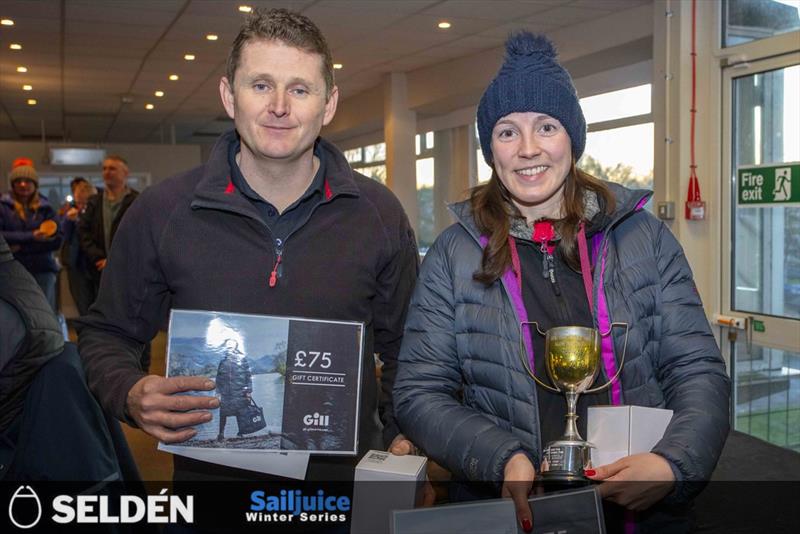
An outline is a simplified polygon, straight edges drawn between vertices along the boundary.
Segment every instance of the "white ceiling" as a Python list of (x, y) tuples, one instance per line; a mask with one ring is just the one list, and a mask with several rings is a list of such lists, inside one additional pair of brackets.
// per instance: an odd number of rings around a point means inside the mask
[[(335, 62), (345, 64), (336, 74), (342, 99), (378, 85), (384, 72), (412, 70), (500, 46), (512, 29), (526, 28), (546, 32), (652, 2), (648, 0), (306, 0), (285, 1), (141, 0), (4, 0), (0, 5), (0, 17), (14, 20), (14, 26), (0, 26), (0, 139), (41, 139), (43, 129), (49, 139), (79, 142), (157, 142), (170, 139), (173, 124), (177, 142), (209, 142), (224, 114), (217, 89), (229, 47), (245, 15), (236, 9), (241, 3), (257, 7), (285, 7), (302, 12), (318, 24), (328, 40)], [(453, 23), (449, 31), (436, 28), (441, 19)], [(204, 38), (209, 32), (220, 36), (215, 43)], [(185, 52), (197, 55), (193, 62), (183, 60)], [(21, 43), (23, 50), (9, 50), (10, 43)], [(169, 73), (178, 73), (180, 81), (167, 80)], [(167, 95), (157, 99), (152, 93), (162, 89)], [(18, 65), (27, 66), (28, 73), (15, 72)], [(33, 85), (33, 92), (22, 91), (22, 84)], [(36, 98), (37, 106), (27, 106), (27, 98)], [(131, 96), (133, 103), (122, 103), (122, 96)], [(155, 104), (155, 110), (145, 110), (145, 103)]]

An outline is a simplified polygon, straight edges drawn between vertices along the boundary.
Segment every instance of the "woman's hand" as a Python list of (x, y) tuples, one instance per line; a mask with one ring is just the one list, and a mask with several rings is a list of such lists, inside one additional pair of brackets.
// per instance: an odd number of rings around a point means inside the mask
[(598, 467), (593, 470), (587, 470), (586, 474), (589, 479), (596, 481), (604, 481), (598, 488), (602, 497), (629, 509), (637, 511), (645, 510), (666, 496), (674, 486), (675, 478), (669, 462), (661, 456), (653, 453), (642, 453), (625, 457), (613, 463)]
[(533, 528), (531, 511), (528, 502), (528, 497), (532, 489), (535, 474), (535, 469), (525, 453), (520, 452), (513, 455), (507, 462), (504, 469), (504, 480), (501, 493), (502, 497), (506, 498), (510, 497), (514, 502), (517, 518), (520, 524), (525, 532), (532, 532)]
[[(389, 446), (388, 451), (393, 454), (399, 456), (418, 453), (417, 447), (402, 434), (398, 434), (393, 440)], [(423, 488), (423, 494), (422, 507), (428, 507), (433, 506), (436, 496), (435, 491), (426, 476), (425, 484)]]

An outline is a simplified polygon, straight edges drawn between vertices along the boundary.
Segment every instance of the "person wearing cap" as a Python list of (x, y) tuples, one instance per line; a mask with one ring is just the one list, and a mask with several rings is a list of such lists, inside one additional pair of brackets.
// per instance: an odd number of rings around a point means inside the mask
[(38, 191), (38, 175), (30, 159), (19, 158), (9, 174), (10, 192), (0, 198), (0, 231), (7, 242), (16, 259), (32, 274), (43, 291), (53, 310), (57, 312), (56, 287), (56, 279), (59, 268), (52, 253), (58, 250), (62, 242), (62, 236), (56, 212), (46, 199)]
[[(585, 326), (606, 332), (613, 321), (626, 322), (630, 330), (622, 375), (609, 390), (580, 396), (577, 408), (579, 432), (585, 437), (588, 405), (623, 404), (672, 409), (675, 413), (664, 435), (651, 451), (587, 470), (585, 476), (594, 481), (645, 481), (651, 484), (600, 484), (600, 493), (617, 507), (618, 515), (642, 522), (645, 516), (629, 517), (632, 511), (648, 509), (647, 522), (667, 517), (682, 522), (687, 518), (674, 510), (684, 510), (699, 486), (682, 482), (708, 481), (728, 434), (730, 381), (680, 245), (662, 222), (642, 208), (652, 192), (630, 189), (592, 177), (575, 166), (585, 147), (586, 124), (571, 77), (556, 59), (555, 48), (546, 37), (522, 31), (508, 38), (504, 63), (480, 100), (477, 114), (478, 130), (484, 157), (493, 170), (490, 181), (473, 189), (469, 200), (451, 206), (458, 222), (442, 232), (424, 259), (406, 323), (394, 393), (396, 415), (402, 432), (459, 481), (493, 482), (496, 495), (513, 498), (522, 528), (530, 533), (533, 519), (526, 500), (542, 463), (542, 447), (563, 434), (566, 399), (535, 384), (526, 367), (547, 382), (543, 339), (527, 323), (536, 320), (543, 331), (556, 326)], [(595, 386), (604, 384), (620, 367), (626, 329), (616, 328), (602, 341), (601, 370)], [(461, 499), (488, 495), (475, 487), (464, 485)]]

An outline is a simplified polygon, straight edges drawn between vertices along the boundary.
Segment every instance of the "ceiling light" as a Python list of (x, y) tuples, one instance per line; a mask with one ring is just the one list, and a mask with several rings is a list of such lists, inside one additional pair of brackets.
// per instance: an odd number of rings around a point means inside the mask
[(184, 59), (188, 61), (192, 61), (195, 60), (195, 55), (193, 54), (185, 54), (184, 57)]
[(150, 110), (154, 109), (155, 106), (153, 104), (149, 103), (148, 102), (145, 106), (145, 109)]
[(27, 104), (32, 106), (37, 104), (37, 100), (35, 99), (28, 99), (27, 102)]
[(343, 64), (339, 63), (334, 63), (333, 66), (334, 69), (339, 70), (343, 68)]
[(23, 46), (17, 43), (11, 43), (8, 47), (12, 50), (21, 50)]
[(25, 73), (29, 70), (26, 67), (22, 66), (18, 66), (15, 70), (19, 73)]
[(438, 27), (441, 29), (448, 29), (451, 27), (451, 23), (446, 21), (442, 21), (438, 23)]
[(174, 81), (175, 81), (179, 80), (179, 76), (176, 74), (173, 74), (169, 75), (169, 80)]
[(210, 41), (215, 41), (219, 39), (218, 35), (214, 34), (207, 34), (206, 37), (206, 39)]
[(30, 85), (26, 84), (27, 85), (23, 85), (22, 88), (25, 91), (32, 91), (33, 89), (34, 88)]
[(14, 25), (14, 21), (10, 19), (2, 19), (1, 21), (0, 19), (0, 24), (4, 26), (12, 26)]
[(252, 7), (247, 5), (240, 5), (238, 8), (239, 11), (245, 13), (249, 13), (252, 11)]
[(154, 95), (159, 98), (164, 96), (164, 91), (158, 90), (154, 92)]

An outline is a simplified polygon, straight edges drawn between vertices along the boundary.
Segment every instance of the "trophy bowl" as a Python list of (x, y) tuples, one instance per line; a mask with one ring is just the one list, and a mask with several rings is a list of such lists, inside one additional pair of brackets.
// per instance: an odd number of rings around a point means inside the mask
[(577, 393), (581, 393), (588, 389), (595, 380), (599, 372), (600, 350), (601, 339), (598, 331), (592, 328), (575, 326), (549, 328), (545, 335), (546, 370), (554, 385), (563, 392), (573, 391)]

